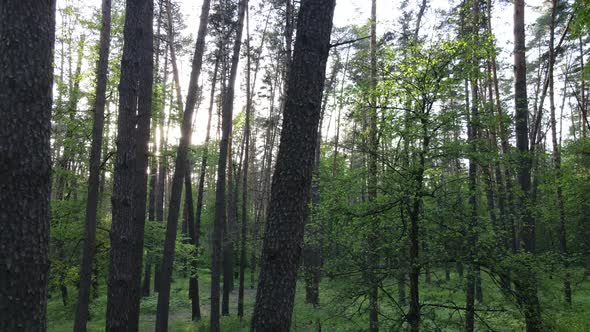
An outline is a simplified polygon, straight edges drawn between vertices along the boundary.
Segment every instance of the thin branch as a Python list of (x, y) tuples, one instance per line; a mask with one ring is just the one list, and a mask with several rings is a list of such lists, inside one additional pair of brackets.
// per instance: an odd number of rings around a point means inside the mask
[(350, 44), (363, 40), (370, 38), (370, 36), (364, 36), (366, 37), (362, 37), (352, 40), (351, 40), (340, 42), (334, 44), (330, 44), (329, 48), (334, 48), (336, 47), (345, 45)]

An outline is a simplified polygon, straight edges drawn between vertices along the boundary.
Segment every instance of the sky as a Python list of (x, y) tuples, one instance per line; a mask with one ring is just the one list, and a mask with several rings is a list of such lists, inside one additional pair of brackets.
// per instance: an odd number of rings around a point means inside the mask
[[(512, 4), (505, 1), (494, 0), (492, 20), (493, 29), (497, 39), (497, 44), (502, 50), (499, 56), (500, 60), (510, 61), (512, 46)], [(334, 26), (339, 27), (350, 25), (362, 25), (369, 19), (371, 3), (369, 0), (337, 0), (334, 16)], [(395, 30), (394, 26), (401, 14), (398, 0), (377, 0), (377, 34), (381, 35), (388, 31)], [(181, 34), (196, 36), (202, 3), (202, 0), (172, 0), (180, 5), (187, 27)], [(428, 0), (429, 5), (424, 17), (421, 29), (421, 33), (433, 38), (437, 37), (433, 35), (433, 26), (445, 17), (437, 14), (438, 9), (450, 9), (452, 1)], [(192, 144), (198, 144), (204, 140), (204, 136), (207, 111), (203, 108), (208, 104), (207, 100), (203, 100), (201, 108), (196, 113), (194, 134), (192, 140)], [(181, 74), (181, 85), (185, 97), (190, 73), (191, 55), (179, 58), (179, 70)], [(67, 2), (76, 4), (89, 13), (95, 12), (92, 8), (100, 8), (101, 0), (57, 0), (58, 8), (62, 8)], [(526, 22), (531, 25), (538, 16), (538, 11), (534, 9), (542, 4), (542, 0), (528, 0), (525, 15)], [(236, 88), (236, 96), (235, 107), (240, 110), (245, 98), (244, 92)], [(179, 137), (179, 130), (172, 130), (172, 142)], [(250, 5), (253, 6), (262, 0), (250, 0)], [(409, 0), (412, 5), (417, 7), (418, 0)], [(208, 87), (204, 86), (204, 95), (208, 95)], [(239, 87), (242, 80), (241, 74), (237, 82)], [(243, 69), (239, 68), (237, 73), (242, 73)], [(325, 124), (334, 129), (333, 124)], [(257, 18), (251, 16), (251, 21)], [(505, 75), (512, 75), (508, 71)], [(207, 78), (202, 76), (202, 81)]]

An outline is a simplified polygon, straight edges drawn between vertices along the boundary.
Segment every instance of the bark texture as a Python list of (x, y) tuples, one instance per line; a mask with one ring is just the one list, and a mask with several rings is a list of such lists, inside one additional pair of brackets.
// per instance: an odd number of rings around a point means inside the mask
[(111, 331), (134, 331), (138, 329), (141, 273), (142, 269), (144, 230), (146, 211), (148, 145), (150, 128), (152, 96), (153, 70), (153, 30), (152, 26), (153, 2), (146, 0), (129, 0), (126, 4), (126, 15), (124, 29), (124, 41), (119, 90), (119, 107), (117, 139), (117, 153), (113, 183), (111, 246), (108, 282), (106, 330)]
[(273, 178), (270, 202), (262, 252), (261, 269), (252, 322), (252, 331), (289, 331), (293, 307), (297, 274), (302, 250), (304, 225), (308, 212), (313, 165), (321, 107), (322, 95), (335, 1), (331, 0), (305, 0), (301, 2), (293, 60), (288, 80), (288, 94), (286, 100), (281, 137), (275, 172)]
[(49, 211), (51, 181), (50, 136), (53, 74), (52, 59), (55, 30), (55, 1), (51, 0), (27, 2), (24, 6), (22, 1), (8, 0), (0, 3), (0, 253), (0, 331), (46, 331), (46, 307), (48, 272)]

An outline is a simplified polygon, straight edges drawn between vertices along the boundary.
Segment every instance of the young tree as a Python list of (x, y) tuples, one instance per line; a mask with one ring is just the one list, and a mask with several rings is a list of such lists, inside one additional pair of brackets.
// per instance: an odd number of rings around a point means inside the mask
[(102, 13), (101, 28), (99, 46), (99, 56), (97, 68), (96, 87), (96, 92), (94, 104), (94, 116), (92, 134), (93, 135), (90, 156), (90, 164), (85, 223), (85, 236), (80, 273), (80, 283), (79, 287), (77, 308), (74, 329), (76, 331), (86, 331), (86, 323), (88, 319), (89, 302), (92, 271), (92, 266), (94, 255), (95, 247), (99, 183), (104, 120), (104, 113), (106, 97), (108, 66), (108, 61), (110, 45), (111, 19), (111, 0), (102, 0)]
[(286, 98), (282, 131), (276, 167), (273, 179), (268, 217), (263, 245), (260, 278), (252, 321), (252, 329), (256, 331), (287, 331), (290, 327), (295, 291), (297, 271), (300, 262), (304, 225), (307, 216), (314, 156), (317, 137), (323, 88), (335, 2), (331, 0), (303, 0), (300, 7), (294, 52), (288, 80), (288, 93)]
[(0, 179), (0, 251), (3, 257), (0, 266), (0, 331), (46, 331), (46, 315), (48, 268), (49, 213), (51, 181), (50, 139), (53, 72), (52, 59), (55, 31), (55, 0), (26, 2), (9, 0), (0, 4)]
[(152, 25), (153, 11), (153, 2), (146, 0), (129, 0), (126, 4), (126, 13), (124, 31), (124, 42), (119, 89), (119, 105), (117, 147), (117, 153), (113, 183), (111, 245), (108, 285), (106, 330), (137, 330), (139, 321), (140, 284), (143, 252), (143, 240), (146, 209), (148, 144), (149, 140), (152, 99), (153, 67), (153, 29)]

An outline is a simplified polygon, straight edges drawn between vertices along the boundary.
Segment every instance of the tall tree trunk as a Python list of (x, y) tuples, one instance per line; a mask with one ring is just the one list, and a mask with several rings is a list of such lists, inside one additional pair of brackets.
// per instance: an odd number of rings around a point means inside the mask
[[(376, 33), (376, 0), (372, 0), (370, 28), (370, 96), (371, 95), (368, 113), (368, 131), (369, 135), (368, 142), (369, 146), (367, 191), (369, 203), (373, 203), (377, 197), (377, 154), (379, 145), (377, 135), (377, 107), (376, 88), (377, 82)], [(378, 217), (371, 217), (369, 221), (370, 225), (367, 240), (368, 251), (367, 256), (367, 279), (369, 290), (369, 332), (375, 332), (379, 331), (378, 313), (379, 313), (378, 298), (378, 290), (379, 284), (376, 274), (376, 267), (379, 263), (379, 257), (377, 251), (377, 247), (379, 228), (379, 221)]]
[[(211, 91), (209, 108), (205, 141), (199, 176), (197, 192), (197, 199), (196, 216), (194, 245), (195, 247), (195, 251), (198, 252), (200, 245), (200, 235), (203, 201), (204, 187), (208, 156), (208, 147), (210, 139), (210, 133), (213, 107), (214, 103), (215, 90), (219, 66), (219, 53), (216, 57), (211, 85)], [(192, 320), (200, 320), (201, 316), (199, 300), (199, 296), (198, 275), (191, 276), (189, 283), (189, 291), (191, 295), (192, 311)]]
[(223, 235), (223, 231), (227, 216), (226, 201), (226, 178), (227, 162), (229, 147), (229, 137), (232, 130), (232, 120), (235, 84), (240, 53), (245, 12), (248, 2), (247, 0), (240, 0), (238, 14), (238, 19), (236, 37), (233, 48), (232, 60), (228, 85), (224, 94), (222, 112), (222, 134), (219, 146), (219, 156), (217, 173), (216, 194), (213, 231), (211, 280), (211, 305), (210, 328), (212, 332), (216, 332), (220, 330), (219, 321), (220, 317), (219, 312), (219, 302), (221, 261)]
[(7, 0), (0, 5), (0, 110), (0, 209), (0, 244), (2, 255), (0, 266), (0, 331), (46, 331), (47, 286), (49, 265), (48, 254), (51, 177), (51, 159), (50, 142), (53, 75), (52, 58), (55, 33), (55, 1), (35, 1), (25, 4), (21, 1)]
[[(502, 172), (500, 167), (496, 168), (497, 182), (499, 186), (498, 190), (501, 195), (500, 204), (502, 205), (499, 210), (503, 211), (503, 225), (505, 232), (506, 249), (516, 251), (518, 246), (517, 242), (516, 227), (513, 216), (513, 208), (516, 204), (513, 193), (513, 178), (512, 167), (507, 161), (511, 155), (508, 131), (505, 126), (506, 118), (502, 111), (502, 105), (500, 99), (499, 81), (497, 75), (496, 55), (492, 56), (492, 68), (494, 87), (494, 92), (500, 138), (500, 144), (503, 158), (502, 163), (505, 172)], [(510, 288), (510, 278), (508, 275), (505, 280), (507, 283), (508, 288)]]
[(409, 326), (410, 332), (418, 332), (420, 328), (421, 312), (421, 308), (419, 300), (419, 277), (421, 268), (419, 247), (420, 241), (420, 225), (419, 223), (423, 207), (424, 175), (426, 163), (426, 155), (428, 152), (431, 138), (428, 131), (429, 123), (429, 114), (422, 109), (420, 119), (421, 142), (420, 149), (417, 154), (418, 164), (414, 166), (416, 170), (412, 172), (413, 180), (412, 192), (410, 196), (406, 198), (407, 202), (407, 210), (409, 221), (409, 277), (410, 289), (409, 310), (406, 316)]
[[(148, 221), (156, 222), (156, 212), (158, 184), (158, 147), (156, 139), (156, 128), (154, 124), (154, 128), (151, 130), (152, 140), (152, 152), (149, 169), (149, 186), (148, 209)], [(158, 1), (158, 13), (156, 26), (155, 43), (154, 81), (157, 86), (160, 82), (160, 45), (162, 7), (162, 1)], [(148, 252), (144, 268), (144, 277), (142, 283), (142, 296), (147, 297), (150, 295), (151, 281), (151, 274), (153, 259), (151, 253)], [(160, 95), (158, 89), (154, 90), (153, 105), (161, 106)], [(152, 112), (153, 121), (156, 121), (158, 116), (163, 116), (163, 106), (160, 112)]]
[(340, 86), (339, 99), (340, 99), (338, 107), (338, 113), (336, 121), (336, 133), (334, 141), (334, 147), (332, 169), (332, 176), (336, 176), (337, 162), (339, 150), (340, 129), (341, 113), (344, 106), (344, 98), (343, 100), (344, 86), (346, 81), (346, 77), (348, 72), (349, 61), (350, 49), (350, 44), (347, 50), (346, 57), (342, 76), (342, 80)]
[[(267, 216), (268, 205), (270, 193), (270, 187), (273, 159), (273, 153), (274, 145), (278, 123), (278, 116), (274, 114), (275, 94), (276, 93), (279, 79), (279, 71), (277, 70), (269, 88), (270, 91), (268, 124), (266, 128), (264, 150), (262, 161), (260, 186), (258, 203), (259, 207), (257, 211), (253, 226), (253, 248), (251, 256), (251, 289), (254, 289), (258, 248), (257, 246), (260, 235), (260, 226), (263, 216)], [(279, 64), (277, 60), (277, 66), (281, 65)]]
[[(195, 226), (195, 211), (193, 199), (193, 192), (191, 178), (191, 165), (190, 160), (187, 160), (187, 164), (186, 175), (184, 181), (184, 196), (185, 198), (184, 205), (186, 220), (190, 242), (195, 247), (194, 250), (196, 256), (198, 253), (198, 246), (200, 229)], [(196, 276), (198, 266), (192, 257), (189, 280), (189, 297), (191, 300), (191, 310), (193, 319), (200, 319), (201, 311), (200, 306), (201, 306), (199, 298), (199, 285)]]
[[(469, 183), (469, 194), (470, 220), (467, 228), (468, 256), (466, 298), (466, 331), (470, 332), (474, 331), (475, 316), (475, 299), (476, 295), (478, 267), (477, 266), (477, 248), (478, 237), (477, 230), (479, 222), (479, 207), (477, 185), (477, 181), (478, 171), (477, 160), (479, 133), (479, 88), (478, 84), (479, 68), (479, 60), (474, 51), (467, 60), (470, 64), (470, 71), (469, 75), (471, 92), (471, 105), (467, 105), (470, 109), (468, 125), (468, 139), (470, 150), (468, 171)], [(468, 21), (470, 33), (466, 36), (476, 50), (479, 40), (479, 0), (474, 0), (470, 3), (471, 7), (470, 19)]]
[(233, 282), (232, 270), (233, 266), (233, 248), (235, 233), (234, 234), (235, 226), (235, 206), (233, 180), (233, 171), (234, 167), (232, 158), (233, 154), (232, 150), (233, 144), (233, 128), (230, 128), (228, 147), (228, 159), (226, 177), (227, 175), (227, 191), (226, 189), (227, 202), (226, 221), (224, 227), (222, 243), (223, 243), (222, 252), (222, 272), (223, 282), (221, 306), (221, 315), (229, 315), (229, 294), (232, 290)]
[[(517, 167), (518, 177), (518, 183), (522, 192), (520, 221), (521, 227), (520, 238), (523, 248), (529, 255), (533, 255), (535, 251), (535, 224), (530, 205), (531, 176), (530, 172), (531, 164), (531, 159), (529, 155), (528, 132), (528, 118), (529, 114), (528, 107), (526, 73), (524, 5), (524, 0), (514, 0), (514, 65), (515, 87), (515, 127), (516, 143), (518, 151)], [(537, 295), (537, 286), (536, 275), (530, 268), (520, 267), (517, 278), (515, 282), (519, 300), (524, 310), (527, 332), (534, 332), (543, 330), (540, 305)]]
[(99, 53), (97, 69), (97, 82), (94, 106), (93, 126), (92, 135), (93, 135), (89, 160), (90, 164), (85, 222), (85, 236), (80, 273), (80, 279), (74, 331), (81, 332), (86, 331), (86, 324), (88, 319), (89, 309), (89, 302), (92, 273), (92, 267), (95, 251), (95, 247), (97, 216), (97, 211), (99, 196), (99, 182), (102, 144), (104, 121), (104, 113), (106, 97), (106, 92), (108, 68), (108, 59), (110, 46), (111, 16), (111, 0), (102, 0), (102, 12)]
[[(580, 77), (580, 100), (579, 104), (580, 114), (580, 127), (581, 137), (585, 139), (587, 131), (590, 129), (590, 124), (588, 119), (587, 111), (588, 113), (587, 105), (586, 80), (583, 74)], [(580, 68), (585, 68), (584, 55), (584, 47), (583, 38), (581, 34), (579, 37)], [(583, 125), (585, 121), (586, 125)]]
[[(411, 205), (408, 209), (410, 222), (409, 237), (410, 242), (409, 259), (409, 264), (410, 302), (407, 318), (411, 332), (418, 332), (420, 327), (420, 319), (419, 286), (420, 265), (419, 260), (419, 237), (420, 229), (419, 225), (420, 209), (422, 202), (422, 198), (418, 196), (415, 196)], [(423, 176), (423, 167), (416, 176), (416, 194), (422, 188)], [(421, 156), (421, 163), (425, 159)]]
[(175, 34), (172, 17), (172, 7), (171, 0), (165, 0), (166, 2), (167, 28), (168, 39), (167, 43), (170, 51), (170, 58), (172, 66), (173, 73), (173, 77), (175, 90), (176, 102), (178, 109), (182, 111), (183, 107), (181, 88), (175, 48), (174, 34)]
[(239, 271), (238, 305), (237, 312), (239, 318), (242, 319), (244, 315), (244, 292), (245, 272), (247, 256), (246, 247), (248, 223), (248, 175), (250, 159), (250, 128), (252, 105), (252, 94), (253, 90), (251, 86), (251, 51), (250, 42), (249, 19), (249, 11), (246, 7), (246, 54), (247, 58), (246, 71), (246, 108), (244, 134), (244, 152), (242, 181), (241, 222), (240, 258)]
[[(157, 152), (156, 145), (156, 139), (155, 130), (152, 130), (151, 135), (151, 153), (149, 165), (148, 176), (149, 195), (148, 196), (148, 222), (155, 222), (156, 193), (157, 179), (157, 161), (156, 157)], [(142, 280), (142, 296), (146, 297), (150, 296), (151, 288), (151, 279), (152, 261), (151, 254), (148, 250), (144, 264), (144, 276)], [(154, 67), (157, 68), (157, 63)]]
[[(65, 107), (68, 117), (68, 121), (65, 126), (65, 132), (58, 146), (63, 146), (63, 152), (57, 164), (60, 171), (56, 177), (56, 187), (52, 196), (60, 200), (67, 200), (74, 197), (77, 189), (73, 182), (75, 181), (75, 173), (74, 166), (76, 150), (76, 130), (75, 132), (77, 107), (80, 100), (80, 88), (83, 53), (85, 41), (85, 36), (83, 33), (78, 41), (78, 45), (76, 65), (74, 73), (72, 75), (72, 65), (73, 61), (72, 52), (72, 37), (69, 37), (68, 46), (69, 52), (68, 56), (69, 60), (69, 88), (68, 92), (69, 96)], [(65, 283), (60, 286), (65, 288)]]
[[(172, 272), (174, 257), (181, 197), (182, 193), (183, 180), (187, 175), (188, 148), (192, 134), (192, 119), (198, 96), (198, 82), (201, 70), (205, 48), (205, 38), (207, 34), (207, 26), (209, 18), (210, 0), (204, 0), (203, 2), (194, 54), (187, 98), (181, 125), (181, 136), (176, 157), (174, 173), (172, 181), (171, 195), (168, 213), (166, 233), (161, 271), (160, 290), (158, 296), (158, 305), (156, 321), (156, 331), (167, 331), (168, 327), (169, 303)], [(169, 10), (171, 1), (167, 0)]]
[(148, 144), (150, 128), (153, 74), (153, 2), (145, 0), (129, 0), (126, 4), (126, 14), (124, 32), (124, 42), (119, 89), (119, 108), (117, 150), (112, 201), (112, 218), (110, 268), (108, 280), (107, 314), (106, 329), (112, 331), (137, 330), (139, 317), (140, 284), (143, 250), (143, 240), (146, 209)]
[(565, 208), (563, 194), (561, 167), (561, 148), (557, 138), (557, 130), (555, 110), (554, 83), (554, 77), (555, 51), (554, 47), (555, 39), (555, 29), (557, 10), (557, 0), (552, 0), (550, 31), (549, 54), (549, 69), (548, 73), (549, 77), (550, 121), (552, 132), (553, 161), (555, 173), (555, 178), (557, 205), (559, 213), (559, 237), (560, 251), (563, 256), (565, 272), (565, 277), (563, 285), (564, 298), (567, 305), (571, 307), (572, 295), (570, 279), (567, 262), (568, 256), (567, 245)]
[(252, 329), (258, 331), (288, 331), (290, 326), (294, 300), (297, 271), (300, 262), (304, 225), (308, 208), (314, 156), (326, 66), (335, 4), (335, 0), (302, 0), (300, 8), (293, 61), (288, 80), (288, 92), (286, 99), (281, 138), (272, 186), (271, 195), (262, 253), (261, 270), (252, 322)]
[(283, 58), (282, 75), (283, 93), (280, 97), (280, 109), (281, 113), (284, 113), (284, 108), (286, 105), (286, 97), (288, 93), (288, 80), (292, 59), (292, 46), (293, 42), (294, 22), (294, 0), (285, 0), (285, 24), (283, 34), (285, 41), (285, 46)]
[[(159, 118), (159, 145), (158, 149), (159, 153), (158, 176), (157, 184), (156, 207), (156, 220), (162, 224), (164, 220), (164, 212), (166, 179), (168, 171), (167, 159), (167, 137), (164, 122), (165, 124), (165, 116), (166, 102), (165, 93), (163, 94), (161, 108), (162, 112)], [(154, 291), (159, 292), (160, 287), (161, 265), (161, 261), (159, 260), (155, 264), (154, 283)], [(163, 91), (166, 92), (167, 88), (168, 70), (168, 49), (166, 46), (165, 50), (163, 87)], [(168, 116), (168, 123), (169, 125), (171, 116)]]
[[(319, 223), (317, 218), (313, 216), (317, 214), (320, 202), (320, 164), (322, 133), (322, 129), (324, 116), (328, 103), (330, 93), (334, 88), (339, 66), (339, 58), (332, 66), (332, 70), (323, 94), (317, 138), (314, 156), (314, 161), (312, 174), (311, 197), (312, 213), (309, 214), (304, 231), (304, 241), (303, 254), (304, 274), (306, 293), (306, 302), (315, 306), (319, 305), (319, 285), (321, 281), (321, 273), (323, 257), (322, 248), (322, 227)], [(309, 227), (307, 226), (316, 218), (316, 224)]]
[[(265, 24), (262, 33), (262, 37), (260, 41), (260, 44), (256, 50), (256, 60), (253, 79), (248, 79), (248, 83), (250, 81), (252, 86), (248, 85), (250, 96), (249, 103), (250, 113), (252, 109), (252, 94), (256, 91), (255, 86), (256, 88), (257, 77), (260, 65), (261, 55), (260, 57), (267, 36), (266, 32), (268, 28), (271, 12), (270, 10), (265, 20)], [(251, 241), (252, 245), (251, 258), (251, 263), (250, 267), (251, 271), (251, 288), (254, 288), (254, 280), (256, 256), (256, 250), (257, 236), (255, 231), (257, 218), (256, 216), (252, 227), (252, 237)], [(257, 136), (257, 132), (253, 136), (254, 141), (250, 144), (249, 158), (253, 158), (255, 155), (255, 151), (256, 147), (255, 140)], [(254, 211), (258, 211), (259, 200), (255, 198)], [(247, 64), (247, 75), (250, 75), (251, 65)], [(250, 50), (250, 45), (249, 28), (247, 37), (248, 43), (248, 47)], [(239, 299), (240, 295), (238, 295), (238, 316), (239, 314), (239, 309), (240, 303)], [(248, 51), (248, 61), (250, 61), (251, 51)], [(247, 22), (248, 24), (248, 11), (246, 11)], [(252, 138), (248, 135), (248, 142)], [(246, 158), (246, 163), (250, 162), (248, 158)], [(257, 216), (259, 212), (255, 212), (255, 215)], [(263, 158), (263, 165), (264, 163), (264, 156)], [(247, 264), (245, 261), (244, 266)]]

